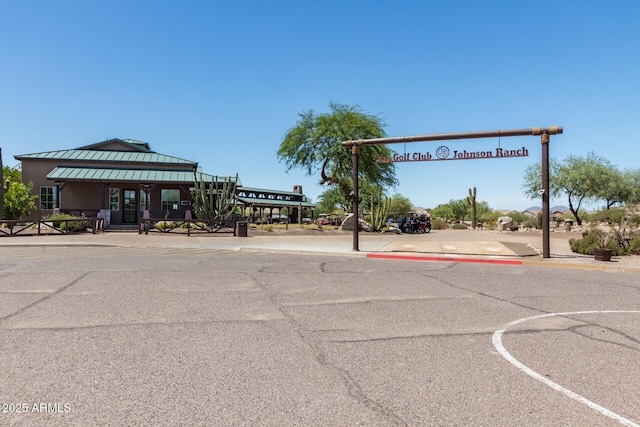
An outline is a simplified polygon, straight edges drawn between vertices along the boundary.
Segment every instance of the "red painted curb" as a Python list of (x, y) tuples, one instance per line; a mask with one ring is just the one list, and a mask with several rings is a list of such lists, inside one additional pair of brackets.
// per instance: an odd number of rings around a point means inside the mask
[(428, 256), (410, 255), (390, 254), (370, 253), (365, 257), (369, 258), (380, 259), (392, 259), (416, 261), (438, 261), (466, 263), (500, 264), (501, 265), (515, 265), (520, 266), (523, 264), (521, 260), (491, 259), (475, 258), (451, 257), (441, 256)]

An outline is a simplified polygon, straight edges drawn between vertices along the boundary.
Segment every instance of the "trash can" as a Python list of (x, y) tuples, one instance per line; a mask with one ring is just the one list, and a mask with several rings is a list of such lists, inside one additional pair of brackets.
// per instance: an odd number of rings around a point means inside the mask
[(236, 236), (239, 237), (246, 237), (249, 235), (247, 234), (248, 228), (248, 222), (244, 221), (240, 221), (236, 222)]

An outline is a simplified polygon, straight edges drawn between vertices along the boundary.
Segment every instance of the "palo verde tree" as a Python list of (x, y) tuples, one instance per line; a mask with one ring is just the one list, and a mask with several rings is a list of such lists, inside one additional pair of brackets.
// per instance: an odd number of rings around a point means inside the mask
[[(351, 205), (349, 194), (345, 194), (339, 186), (332, 186), (327, 188), (324, 192), (320, 194), (318, 202), (316, 205), (316, 211), (323, 213), (336, 213), (336, 211), (348, 211)], [(360, 199), (365, 209), (368, 209), (370, 198), (371, 195), (376, 194), (380, 191), (381, 187), (376, 185), (372, 185), (364, 180), (360, 185)]]
[(319, 213), (333, 214), (336, 211), (343, 211), (347, 209), (348, 203), (347, 198), (341, 193), (337, 187), (329, 187), (318, 197), (318, 201), (316, 204), (315, 211)]
[(391, 198), (390, 210), (392, 214), (409, 213), (412, 209), (412, 204), (409, 198), (405, 197), (400, 194), (394, 194)]
[(463, 221), (466, 216), (468, 212), (468, 203), (466, 199), (462, 199), (456, 200), (451, 199), (448, 203), (444, 204), (439, 204), (434, 208), (430, 210), (431, 216), (434, 218), (440, 218), (446, 221), (456, 220), (459, 221)]
[(638, 172), (630, 169), (624, 171), (610, 165), (603, 174), (603, 187), (599, 189), (597, 197), (605, 201), (606, 209), (611, 209), (615, 204), (622, 205), (635, 202), (634, 192), (637, 192), (637, 184)]
[(456, 219), (461, 222), (463, 222), (468, 213), (468, 205), (466, 199), (460, 199), (456, 200), (451, 200), (447, 203), (451, 208)]
[(490, 208), (489, 203), (485, 201), (481, 201), (476, 203), (476, 209), (477, 221), (481, 223), (491, 221), (495, 221), (501, 216), (500, 212), (494, 210)]
[(630, 182), (632, 186), (632, 190), (630, 196), (629, 203), (633, 203), (640, 204), (640, 169), (633, 170), (627, 171), (628, 176)]
[[(380, 117), (368, 114), (359, 107), (334, 103), (330, 103), (330, 112), (318, 114), (311, 110), (299, 114), (299, 120), (285, 135), (277, 152), (278, 158), (286, 164), (288, 170), (301, 167), (310, 176), (320, 172), (320, 185), (336, 186), (350, 205), (349, 194), (352, 190), (352, 168), (351, 151), (341, 145), (341, 141), (385, 137), (384, 122)], [(394, 163), (377, 163), (377, 156), (391, 156), (391, 151), (386, 145), (375, 145), (361, 150), (359, 164), (360, 177), (371, 183), (384, 187), (397, 185)]]
[[(344, 211), (348, 210), (349, 202), (348, 198), (342, 193), (338, 187), (334, 186), (325, 190), (319, 197), (315, 212), (332, 214), (338, 211)], [(390, 212), (391, 216), (402, 213), (405, 214), (412, 210), (412, 202), (406, 197), (396, 193), (390, 197)], [(368, 183), (363, 181), (361, 186), (360, 197), (364, 209), (369, 209), (371, 198), (378, 195), (382, 187), (369, 185)], [(382, 196), (387, 195), (383, 190)]]
[[(562, 163), (550, 159), (549, 178), (550, 183), (549, 194), (551, 198), (558, 197), (563, 195), (567, 196), (569, 208), (575, 218), (578, 225), (582, 225), (582, 220), (578, 214), (583, 202), (591, 200), (597, 200), (603, 198), (602, 190), (610, 183), (612, 166), (609, 161), (591, 151), (584, 157), (570, 154)], [(530, 165), (525, 171), (525, 182), (523, 186), (524, 194), (533, 200), (540, 197), (538, 191), (541, 187), (541, 165)]]

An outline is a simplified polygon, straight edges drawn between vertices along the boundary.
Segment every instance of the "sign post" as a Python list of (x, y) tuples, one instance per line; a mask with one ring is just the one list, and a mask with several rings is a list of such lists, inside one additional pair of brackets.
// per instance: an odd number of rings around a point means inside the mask
[(542, 157), (542, 186), (540, 190), (542, 194), (542, 212), (543, 222), (542, 226), (543, 230), (543, 258), (550, 258), (550, 225), (549, 221), (550, 217), (550, 205), (549, 160), (549, 144), (550, 138), (549, 133), (541, 133)]
[(353, 166), (352, 171), (353, 188), (352, 201), (353, 223), (353, 246), (355, 251), (359, 251), (359, 185), (358, 187), (359, 159), (360, 145), (352, 145), (352, 162)]
[[(549, 168), (548, 147), (551, 135), (563, 134), (563, 127), (553, 126), (547, 128), (533, 127), (535, 128), (507, 130), (481, 131), (423, 135), (353, 140), (348, 140), (341, 143), (344, 147), (352, 147), (353, 205), (354, 226), (353, 231), (353, 251), (359, 251), (358, 184), (359, 166), (359, 154), (361, 147), (372, 145), (450, 140), (467, 139), (494, 138), (517, 136), (541, 136), (542, 150), (542, 186), (541, 190), (543, 205), (543, 258), (550, 258), (549, 237)], [(485, 156), (468, 156), (464, 155), (463, 158), (488, 158)], [(518, 155), (501, 157), (520, 157)], [(430, 160), (429, 157), (422, 160)]]

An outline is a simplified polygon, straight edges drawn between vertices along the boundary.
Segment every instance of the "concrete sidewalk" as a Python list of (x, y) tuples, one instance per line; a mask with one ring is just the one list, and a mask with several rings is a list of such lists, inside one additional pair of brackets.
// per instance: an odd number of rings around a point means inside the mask
[(392, 259), (461, 262), (471, 262), (589, 268), (603, 270), (640, 272), (640, 256), (615, 257), (611, 262), (596, 261), (590, 256), (579, 255), (571, 252), (566, 236), (551, 236), (551, 258), (543, 259), (540, 254), (542, 237), (540, 233), (493, 232), (484, 230), (438, 230), (428, 234), (408, 235), (359, 233), (359, 252), (353, 251), (353, 238), (351, 234), (300, 235), (290, 235), (286, 233), (275, 233), (271, 235), (250, 235), (246, 238), (216, 235), (188, 235), (156, 232), (147, 235), (134, 232), (110, 232), (89, 234), (0, 237), (0, 247), (25, 246), (101, 246), (171, 248), (194, 248), (216, 250), (321, 254)]

